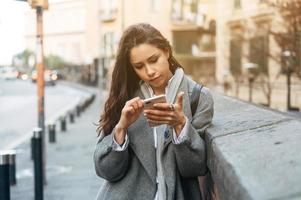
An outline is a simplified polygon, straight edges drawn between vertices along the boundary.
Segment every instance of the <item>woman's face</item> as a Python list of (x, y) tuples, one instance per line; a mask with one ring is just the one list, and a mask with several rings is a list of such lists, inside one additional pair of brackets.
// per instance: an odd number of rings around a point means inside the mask
[(132, 48), (130, 52), (130, 62), (135, 71), (139, 78), (147, 83), (151, 86), (155, 93), (164, 93), (166, 85), (170, 79), (173, 75), (169, 68), (169, 64), (168, 60), (169, 56), (169, 51), (164, 51), (158, 48), (153, 45), (147, 44), (141, 44)]

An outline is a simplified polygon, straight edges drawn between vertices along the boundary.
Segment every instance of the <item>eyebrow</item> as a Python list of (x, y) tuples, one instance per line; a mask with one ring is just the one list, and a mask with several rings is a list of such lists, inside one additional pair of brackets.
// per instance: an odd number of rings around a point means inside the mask
[[(155, 52), (157, 53), (155, 53), (146, 59), (148, 60), (148, 61), (155, 57), (159, 55), (159, 53)], [(133, 65), (136, 65), (141, 63), (143, 62), (136, 62), (138, 63), (133, 63)]]

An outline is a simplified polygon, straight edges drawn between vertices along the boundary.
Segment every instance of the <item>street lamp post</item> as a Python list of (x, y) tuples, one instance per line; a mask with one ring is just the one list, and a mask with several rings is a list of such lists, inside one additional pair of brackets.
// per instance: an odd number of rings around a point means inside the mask
[(257, 69), (258, 65), (255, 63), (246, 63), (245, 62), (244, 67), (247, 71), (248, 72), (248, 76), (249, 92), (249, 101), (252, 102), (252, 95), (253, 85), (255, 78), (255, 70)]
[(286, 50), (282, 52), (282, 55), (284, 59), (284, 62), (287, 79), (287, 110), (290, 110), (291, 108), (291, 81), (292, 65), (291, 67), (293, 60), (293, 53), (291, 51), (287, 50)]
[(45, 137), (45, 116), (44, 111), (45, 97), (44, 99), (45, 93), (44, 89), (45, 87), (44, 72), (45, 68), (44, 64), (43, 47), (43, 7), (39, 6), (37, 7), (36, 8), (37, 31), (36, 40), (36, 65), (38, 74), (37, 83), (38, 105), (38, 125), (42, 130), (42, 151), (43, 157), (42, 155), (43, 161), (42, 159), (43, 165), (43, 179), (46, 184), (46, 172), (45, 168), (46, 162), (46, 158)]
[(43, 10), (47, 10), (48, 8), (48, 0), (18, 0), (21, 1), (27, 1), (31, 7), (31, 8), (36, 9), (36, 16), (37, 24), (36, 22), (37, 27), (36, 42), (36, 53), (35, 57), (37, 72), (38, 72), (37, 85), (38, 107), (38, 125), (42, 130), (42, 139), (43, 169), (44, 183), (46, 183), (46, 172), (45, 168), (46, 162), (46, 158), (45, 137), (45, 124), (44, 103), (44, 87), (45, 83), (44, 78), (44, 68), (43, 39)]

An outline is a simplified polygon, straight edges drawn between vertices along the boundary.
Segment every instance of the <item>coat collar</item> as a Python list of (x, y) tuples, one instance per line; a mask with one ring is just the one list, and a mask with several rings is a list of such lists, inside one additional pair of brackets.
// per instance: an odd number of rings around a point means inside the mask
[[(173, 76), (168, 82), (166, 93), (167, 102), (169, 103), (173, 103), (175, 101), (177, 93), (178, 93), (180, 85), (183, 80), (184, 74), (184, 72), (182, 68), (178, 68)], [(142, 82), (139, 89), (145, 98), (149, 98), (151, 97), (153, 92), (150, 92), (151, 88), (147, 83), (143, 82)]]
[[(185, 115), (188, 119), (190, 122), (192, 118), (192, 117), (190, 105), (189, 95), (188, 82), (187, 78), (184, 77), (181, 83), (178, 88), (178, 90), (174, 93), (176, 94), (180, 92), (180, 91), (184, 91), (183, 107), (183, 111)], [(173, 129), (169, 126), (166, 126), (166, 128), (164, 134), (164, 144), (163, 151), (169, 144), (172, 140)], [(175, 102), (176, 98), (175, 99), (174, 97), (173, 103)], [(176, 97), (176, 95), (174, 96)]]
[[(130, 145), (151, 179), (156, 184), (156, 150), (154, 146), (153, 131), (151, 127), (150, 128), (146, 119), (142, 113), (134, 124), (132, 124), (128, 129), (128, 133)], [(184, 90), (183, 112), (191, 122), (191, 113), (189, 100), (188, 87), (188, 80), (184, 77), (178, 84), (177, 90), (174, 91), (172, 97), (172, 102), (174, 102), (177, 93)], [(173, 131), (171, 127), (165, 125), (164, 132), (164, 142), (162, 152), (164, 151), (167, 146), (171, 143)], [(146, 98), (140, 89), (138, 90), (135, 95), (143, 99)], [(140, 150), (143, 149), (143, 151)]]

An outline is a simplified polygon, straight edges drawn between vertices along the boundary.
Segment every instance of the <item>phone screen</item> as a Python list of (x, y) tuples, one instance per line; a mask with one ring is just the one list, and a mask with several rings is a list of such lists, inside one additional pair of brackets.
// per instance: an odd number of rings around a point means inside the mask
[(166, 96), (164, 95), (158, 95), (160, 96), (156, 96), (151, 98), (146, 99), (142, 102), (144, 102), (144, 109), (152, 109), (154, 104), (157, 103), (162, 103), (166, 102)]

